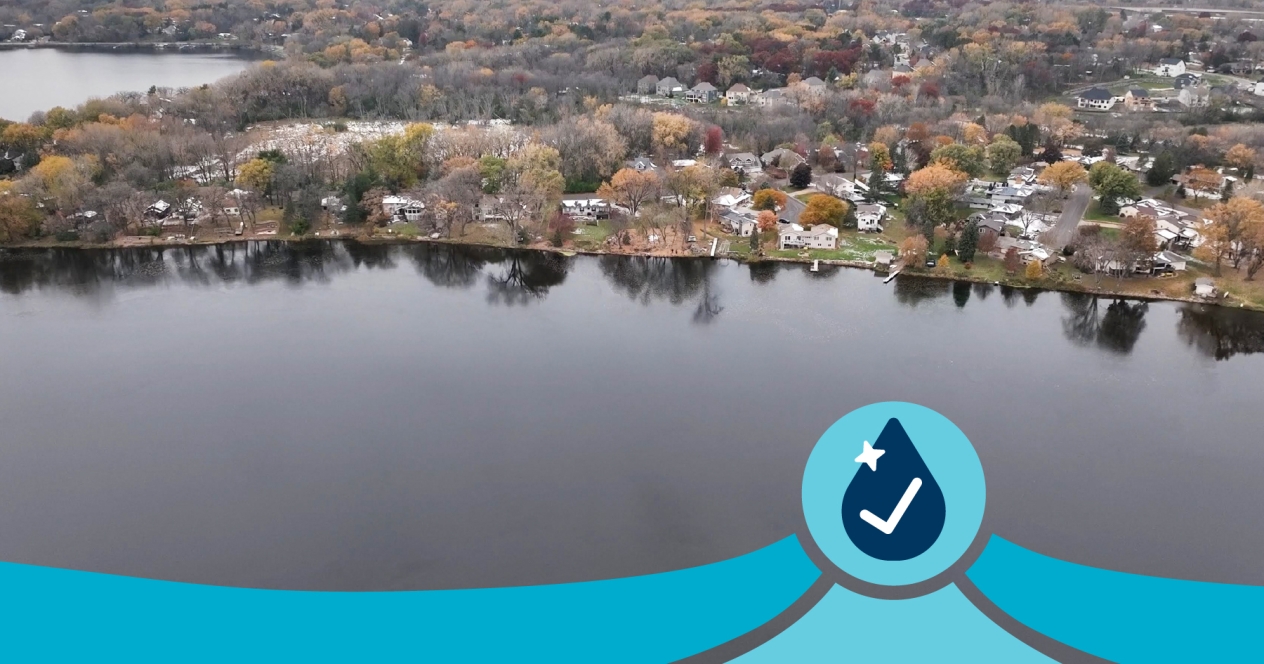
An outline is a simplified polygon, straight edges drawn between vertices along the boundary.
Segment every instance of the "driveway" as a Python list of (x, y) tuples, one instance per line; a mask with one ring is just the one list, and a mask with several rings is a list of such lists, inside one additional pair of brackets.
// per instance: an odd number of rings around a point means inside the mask
[(1063, 206), (1063, 211), (1052, 230), (1055, 248), (1059, 249), (1067, 245), (1074, 239), (1076, 230), (1086, 211), (1092, 199), (1092, 189), (1086, 184), (1081, 183), (1077, 185), (1075, 189)]

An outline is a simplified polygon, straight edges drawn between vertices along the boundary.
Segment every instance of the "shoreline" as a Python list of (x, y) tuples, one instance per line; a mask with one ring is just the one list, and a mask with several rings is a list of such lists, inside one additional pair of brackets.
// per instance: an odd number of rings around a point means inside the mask
[(272, 50), (269, 46), (246, 43), (213, 42), (0, 42), (0, 51), (51, 49), (56, 50), (94, 52), (152, 52), (156, 53), (227, 52), (256, 55), (262, 57), (268, 55)]
[[(271, 236), (219, 238), (203, 241), (170, 241), (156, 238), (151, 242), (115, 242), (105, 243), (41, 241), (18, 244), (0, 244), (0, 251), (66, 249), (76, 250), (167, 249), (222, 246), (232, 244), (255, 242), (305, 243), (309, 242), (352, 241), (362, 244), (398, 245), (426, 243), (440, 245), (548, 252), (566, 255), (646, 257), (688, 259), (726, 259), (749, 265), (754, 263), (769, 262), (809, 265), (816, 261), (825, 266), (866, 270), (878, 275), (883, 275), (870, 262), (829, 259), (762, 257), (755, 260), (741, 256), (686, 255), (651, 252), (617, 252), (535, 245), (514, 246), (440, 238), (391, 236), (370, 236), (348, 234), (337, 236), (308, 236), (300, 238)], [(975, 283), (1029, 290), (1075, 293), (1141, 301), (1166, 301), (1217, 306), (1225, 308), (1264, 312), (1264, 308), (1241, 300), (1236, 307), (1222, 297), (1210, 300), (1190, 296), (1177, 296), (1157, 291), (1148, 294), (1129, 292), (1102, 287), (1097, 288), (1060, 281), (1030, 283), (1024, 278), (998, 280), (958, 273), (946, 274), (918, 269), (901, 269), (901, 275), (955, 282)]]

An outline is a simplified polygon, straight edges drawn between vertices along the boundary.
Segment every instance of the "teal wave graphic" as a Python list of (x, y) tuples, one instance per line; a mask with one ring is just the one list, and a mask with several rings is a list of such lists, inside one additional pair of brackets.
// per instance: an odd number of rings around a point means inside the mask
[(820, 574), (793, 535), (752, 553), (700, 567), (645, 576), (557, 585), (461, 590), (345, 593), (265, 590), (195, 585), (0, 562), (2, 656), (3, 661), (300, 661), (430, 661), (667, 662), (702, 652), (751, 631), (784, 611), (816, 581)]
[(1029, 550), (994, 535), (979, 558), (966, 574), (985, 596), (1013, 618), (1043, 634), (1085, 652), (1116, 662), (1239, 662), (1264, 660), (1264, 587), (1221, 584), (1154, 577), (1099, 569), (1058, 560)]
[(839, 662), (1000, 662), (1016, 664), (1052, 661), (1005, 631), (986, 617), (952, 584), (928, 595), (904, 600), (883, 600), (863, 596), (838, 586), (832, 587), (822, 600), (799, 620), (775, 637), (735, 661), (741, 664)]

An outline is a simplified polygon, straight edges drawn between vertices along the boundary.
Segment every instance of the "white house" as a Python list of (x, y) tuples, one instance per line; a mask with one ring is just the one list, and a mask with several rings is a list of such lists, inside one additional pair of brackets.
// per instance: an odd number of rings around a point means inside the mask
[(714, 207), (720, 209), (731, 209), (748, 203), (751, 199), (751, 195), (743, 190), (734, 187), (730, 187), (721, 190), (719, 194), (711, 201)]
[(748, 152), (731, 154), (728, 158), (730, 168), (736, 171), (740, 171), (747, 174), (757, 173), (762, 171), (762, 165), (758, 156)]
[(424, 204), (411, 198), (400, 196), (385, 196), (382, 200), (382, 206), (383, 212), (390, 216), (393, 222), (402, 220), (409, 222), (415, 222), (420, 220), (425, 208)]
[(567, 195), (561, 201), (561, 208), (563, 212), (574, 219), (594, 222), (600, 219), (607, 219), (610, 215), (610, 204), (603, 199), (588, 195)]
[(795, 248), (822, 249), (836, 249), (838, 240), (838, 228), (820, 223), (806, 230), (800, 225), (796, 223), (779, 224), (779, 248), (783, 250)]
[(1092, 110), (1110, 110), (1117, 102), (1122, 101), (1122, 98), (1116, 96), (1107, 89), (1099, 87), (1093, 87), (1081, 93), (1076, 97), (1077, 107)]
[(1210, 90), (1208, 86), (1204, 85), (1184, 87), (1178, 94), (1178, 101), (1184, 106), (1188, 108), (1200, 108), (1205, 107), (1209, 104)]
[(726, 91), (725, 96), (729, 104), (733, 104), (740, 103), (744, 104), (749, 103), (752, 92), (749, 87), (741, 83), (737, 83), (732, 86)]
[(1155, 68), (1153, 73), (1157, 76), (1166, 77), (1175, 77), (1180, 75), (1186, 73), (1186, 64), (1182, 59), (1176, 58), (1163, 58)]
[(881, 232), (883, 229), (881, 223), (885, 217), (886, 209), (884, 205), (880, 204), (862, 204), (856, 206), (857, 229), (861, 231), (874, 232)]

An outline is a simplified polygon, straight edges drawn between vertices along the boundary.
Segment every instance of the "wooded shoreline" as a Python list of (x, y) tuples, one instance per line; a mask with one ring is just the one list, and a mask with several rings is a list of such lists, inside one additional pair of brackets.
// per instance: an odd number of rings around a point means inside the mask
[[(425, 243), (472, 247), (549, 252), (568, 255), (646, 257), (705, 260), (726, 259), (748, 264), (763, 262), (775, 262), (810, 265), (816, 262), (825, 266), (868, 270), (880, 275), (871, 262), (789, 257), (762, 257), (755, 259), (742, 256), (715, 257), (642, 251), (628, 252), (590, 250), (536, 245), (515, 246), (457, 240), (420, 237), (346, 235), (331, 237), (238, 237), (188, 241), (173, 241), (160, 238), (143, 238), (152, 241), (140, 243), (135, 238), (107, 243), (40, 241), (0, 244), (0, 253), (11, 250), (66, 249), (90, 251), (138, 248), (171, 249), (186, 247), (207, 247), (254, 242), (306, 243), (315, 242), (348, 241), (364, 244), (397, 245)], [(1244, 300), (1235, 307), (1221, 298), (1207, 299), (1190, 296), (1181, 297), (1157, 291), (1145, 294), (1107, 288), (1076, 287), (1075, 283), (1047, 280), (1032, 282), (1019, 278), (996, 280), (965, 273), (943, 274), (921, 269), (905, 269), (901, 272), (910, 276), (956, 282), (979, 283), (1028, 290), (1075, 293), (1139, 301), (1165, 301), (1212, 305), (1230, 309), (1237, 308), (1264, 312), (1264, 308)]]

